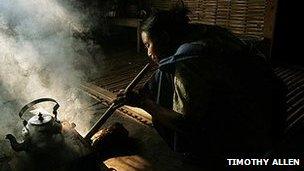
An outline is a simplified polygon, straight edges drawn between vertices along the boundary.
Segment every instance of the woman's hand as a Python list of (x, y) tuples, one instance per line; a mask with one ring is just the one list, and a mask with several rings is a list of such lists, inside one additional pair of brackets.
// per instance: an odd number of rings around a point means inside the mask
[(128, 105), (134, 107), (141, 107), (142, 102), (144, 99), (144, 97), (139, 94), (140, 93), (134, 91), (124, 92), (124, 90), (120, 90), (118, 94), (117, 93), (117, 98), (112, 102), (122, 106), (123, 105)]

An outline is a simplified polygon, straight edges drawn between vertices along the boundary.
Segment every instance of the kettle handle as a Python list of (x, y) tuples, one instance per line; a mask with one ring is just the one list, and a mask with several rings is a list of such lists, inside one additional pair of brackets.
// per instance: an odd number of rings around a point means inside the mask
[(39, 103), (48, 101), (55, 102), (56, 104), (53, 108), (53, 113), (55, 116), (56, 121), (57, 119), (57, 111), (60, 106), (57, 101), (51, 98), (41, 98), (37, 99), (31, 102), (26, 105), (20, 110), (19, 115), (20, 118), (23, 119), (23, 124), (26, 125), (27, 123), (27, 121), (23, 118), (22, 118), (23, 114), (30, 108), (35, 105)]

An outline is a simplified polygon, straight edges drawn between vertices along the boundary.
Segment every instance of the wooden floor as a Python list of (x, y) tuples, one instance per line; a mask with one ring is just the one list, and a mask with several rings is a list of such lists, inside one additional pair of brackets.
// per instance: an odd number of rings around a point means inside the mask
[(299, 129), (302, 127), (304, 119), (304, 68), (293, 66), (278, 66), (274, 68), (274, 70), (276, 74), (285, 84), (287, 88), (286, 100), (287, 110), (287, 120), (286, 118), (287, 126), (286, 131), (292, 131), (295, 129)]
[[(82, 84), (81, 87), (87, 93), (101, 103), (94, 106), (96, 107), (104, 105), (108, 105), (116, 96), (119, 90), (125, 89), (132, 80), (147, 63), (148, 59), (144, 53), (138, 53), (133, 49), (124, 49), (122, 50), (113, 52), (106, 56), (102, 63), (104, 67), (100, 74), (87, 82)], [(118, 112), (130, 116), (140, 122), (151, 126), (151, 118), (149, 114), (142, 110), (137, 108), (127, 107), (123, 107), (119, 109), (118, 108)], [(136, 89), (143, 85), (149, 78), (152, 75), (153, 71), (150, 71), (135, 88)]]

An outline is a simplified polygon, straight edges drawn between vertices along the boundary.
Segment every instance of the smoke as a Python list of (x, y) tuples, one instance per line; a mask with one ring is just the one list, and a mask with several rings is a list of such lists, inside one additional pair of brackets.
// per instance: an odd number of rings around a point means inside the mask
[(73, 6), (67, 2), (64, 3), (56, 0), (0, 0), (0, 104), (0, 140), (6, 133), (11, 133), (20, 134), (21, 128), (21, 121), (17, 115), (22, 106), (31, 101), (43, 97), (48, 97), (56, 99), (61, 106), (59, 109), (59, 115), (60, 119), (64, 119), (76, 123), (78, 130), (82, 134), (88, 129), (87, 126), (90, 120), (82, 111), (84, 103), (87, 100), (78, 88), (79, 84), (91, 75), (96, 74), (97, 70), (88, 50), (88, 44), (81, 39), (75, 38), (72, 34), (76, 32), (81, 33), (89, 29), (83, 21), (87, 21), (86, 15), (82, 14)]

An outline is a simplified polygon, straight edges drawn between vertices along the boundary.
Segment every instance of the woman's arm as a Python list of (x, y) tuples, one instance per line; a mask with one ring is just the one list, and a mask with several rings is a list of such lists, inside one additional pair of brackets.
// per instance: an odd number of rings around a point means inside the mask
[(181, 114), (169, 109), (167, 109), (161, 106), (156, 104), (156, 103), (149, 99), (146, 98), (141, 100), (139, 107), (143, 109), (150, 114), (153, 118), (153, 120), (159, 121), (158, 122), (159, 124), (172, 130), (176, 131), (180, 133), (186, 133), (190, 129), (190, 125), (188, 124), (186, 124), (186, 119), (183, 114)]

